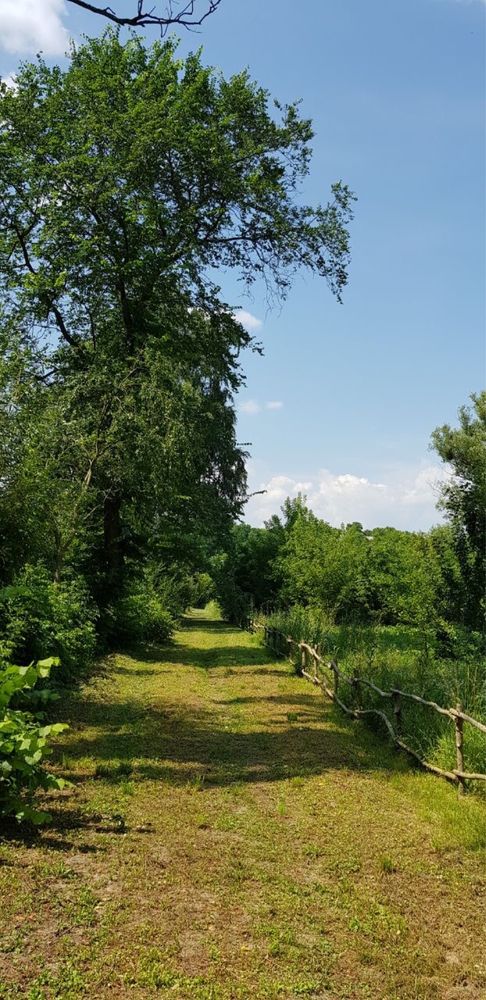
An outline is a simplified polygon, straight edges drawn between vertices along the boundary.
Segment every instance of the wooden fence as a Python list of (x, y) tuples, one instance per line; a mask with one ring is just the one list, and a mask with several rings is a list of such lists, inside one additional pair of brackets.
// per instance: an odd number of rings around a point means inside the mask
[[(278, 630), (247, 618), (241, 626), (251, 631), (262, 629), (266, 645), (279, 656), (293, 657), (298, 654), (298, 672), (310, 682), (321, 687), (322, 691), (347, 715), (359, 720), (368, 716), (376, 716), (383, 722), (393, 743), (423, 768), (457, 785), (460, 795), (466, 791), (466, 781), (486, 781), (486, 774), (465, 771), (464, 750), (464, 723), (470, 725), (486, 735), (486, 725), (465, 713), (460, 704), (453, 708), (446, 708), (412, 693), (396, 689), (384, 691), (371, 681), (356, 674), (350, 677), (340, 671), (335, 660), (325, 661), (317, 650), (305, 642), (298, 642)], [(416, 751), (406, 745), (402, 738), (402, 712), (407, 700), (417, 703), (451, 720), (455, 730), (456, 768), (450, 771), (445, 770), (422, 759)], [(359, 705), (362, 700), (361, 696), (362, 686), (370, 689), (381, 698), (391, 702), (393, 723), (384, 712), (374, 708), (352, 708), (344, 703), (340, 695), (341, 685), (349, 685), (354, 693), (354, 701)], [(332, 688), (323, 674), (326, 669), (331, 673)]]

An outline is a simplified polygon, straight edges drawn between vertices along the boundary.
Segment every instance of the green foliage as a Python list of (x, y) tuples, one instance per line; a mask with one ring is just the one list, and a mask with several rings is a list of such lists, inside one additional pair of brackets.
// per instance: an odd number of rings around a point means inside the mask
[(275, 517), (262, 530), (240, 525), (234, 529), (233, 536), (220, 563), (231, 606), (242, 602), (257, 608), (299, 605), (315, 609), (337, 623), (370, 623), (411, 626), (420, 630), (424, 648), (446, 657), (455, 657), (463, 632), (458, 625), (481, 629), (484, 622), (484, 584), (486, 577), (486, 393), (472, 397), (473, 410), (461, 409), (459, 430), (445, 426), (434, 431), (433, 442), (441, 457), (452, 465), (453, 478), (443, 485), (440, 504), (451, 521), (426, 533), (403, 531), (384, 526), (367, 531), (357, 522), (336, 528), (316, 516), (308, 507), (303, 495), (284, 501), (281, 518)]
[(235, 577), (235, 568), (233, 560), (233, 547), (230, 540), (228, 545), (229, 551), (220, 553), (212, 557), (210, 562), (211, 568), (211, 574), (214, 581), (218, 602), (223, 618), (234, 624), (238, 624), (250, 615), (252, 608), (250, 595), (244, 593), (239, 587)]
[(109, 608), (107, 617), (110, 629), (110, 643), (119, 644), (141, 641), (150, 641), (164, 643), (168, 641), (172, 635), (175, 623), (174, 616), (167, 606), (167, 587), (165, 594), (157, 590), (153, 580), (147, 578), (134, 582), (129, 591), (122, 596)]
[(486, 608), (485, 587), (486, 569), (486, 392), (471, 396), (472, 408), (462, 407), (459, 412), (459, 427), (455, 429), (446, 424), (436, 429), (432, 436), (432, 444), (440, 456), (452, 469), (452, 478), (442, 485), (440, 505), (447, 515), (451, 524), (463, 582), (462, 601), (462, 612), (464, 620), (476, 628), (484, 627)]
[(46, 653), (60, 660), (56, 672), (56, 680), (72, 678), (77, 675), (91, 663), (96, 647), (96, 614), (88, 597), (85, 585), (79, 578), (56, 583), (51, 580), (46, 569), (41, 566), (25, 566), (15, 579), (14, 583), (0, 590), (0, 648), (6, 658), (25, 664), (38, 659)]
[(268, 522), (264, 528), (255, 528), (245, 524), (236, 525), (233, 529), (233, 559), (235, 582), (238, 588), (250, 597), (252, 603), (258, 609), (267, 604), (273, 605), (277, 597), (279, 581), (276, 572), (276, 559), (281, 545), (284, 540), (284, 533), (277, 517)]
[[(321, 520), (306, 506), (305, 499), (300, 496), (286, 502), (283, 508), (283, 520), (275, 517), (262, 530), (243, 525), (236, 526), (224, 555), (218, 564), (224, 585), (234, 603), (236, 594), (248, 607), (267, 608), (300, 606), (316, 609), (331, 621), (357, 623), (407, 624), (421, 629), (429, 644), (442, 635), (445, 656), (451, 641), (453, 623), (458, 621), (462, 592), (461, 573), (450, 527), (439, 527), (426, 534), (386, 528), (366, 530), (357, 522), (336, 528)], [(227, 600), (222, 594), (223, 607)]]
[(181, 617), (186, 608), (192, 604), (193, 598), (210, 592), (210, 583), (206, 575), (202, 575), (202, 580), (199, 587), (197, 574), (191, 575), (187, 566), (181, 560), (180, 564), (175, 563), (168, 566), (161, 565), (155, 566), (149, 564), (146, 569), (140, 585), (142, 589), (146, 589), (148, 595), (155, 594), (162, 604), (172, 616), (174, 620)]
[[(405, 623), (435, 630), (442, 613), (447, 616), (449, 610), (444, 589), (439, 552), (429, 535), (381, 528), (366, 532), (358, 522), (336, 529), (318, 518), (301, 502), (293, 511), (284, 546), (280, 550), (278, 564), (283, 583), (281, 594), (284, 601), (319, 607), (337, 621), (379, 621), (391, 624)], [(442, 539), (442, 553), (446, 540)]]
[(44, 725), (40, 719), (31, 713), (13, 709), (11, 705), (13, 699), (23, 692), (31, 690), (39, 680), (45, 680), (58, 661), (54, 657), (24, 666), (3, 663), (0, 667), (0, 816), (14, 815), (18, 821), (27, 820), (36, 824), (44, 822), (49, 817), (48, 813), (36, 809), (32, 803), (33, 794), (39, 788), (45, 789), (62, 788), (65, 782), (44, 770), (44, 762), (49, 753), (48, 743), (51, 736), (68, 728), (63, 724)]
[(191, 581), (192, 585), (190, 599), (188, 605), (194, 608), (204, 608), (214, 599), (215, 593), (215, 587), (214, 582), (211, 576), (208, 572), (200, 572), (195, 574)]
[(351, 612), (356, 617), (367, 613), (367, 589), (364, 568), (367, 557), (368, 539), (360, 525), (350, 525), (342, 529), (335, 529), (315, 516), (307, 507), (303, 498), (299, 498), (287, 512), (286, 540), (278, 559), (279, 570), (283, 580), (282, 597), (286, 602), (312, 604), (323, 608), (327, 614), (343, 619)]
[(276, 560), (280, 547), (285, 539), (283, 529), (278, 518), (273, 518), (263, 529), (254, 528), (246, 524), (235, 524), (227, 539), (225, 552), (213, 557), (210, 563), (216, 594), (224, 615), (230, 622), (239, 623), (254, 609), (271, 606), (275, 603), (279, 590), (279, 583)]

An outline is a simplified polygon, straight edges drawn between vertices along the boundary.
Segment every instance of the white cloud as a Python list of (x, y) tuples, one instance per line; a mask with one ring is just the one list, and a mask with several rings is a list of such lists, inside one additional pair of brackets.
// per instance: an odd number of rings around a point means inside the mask
[(245, 309), (239, 309), (234, 314), (235, 319), (242, 324), (248, 332), (253, 333), (260, 329), (264, 322)]
[(62, 22), (62, 17), (66, 12), (64, 0), (0, 0), (0, 46), (9, 52), (34, 53), (41, 50), (47, 55), (63, 54), (67, 50), (69, 39), (68, 33)]
[(242, 403), (240, 407), (241, 412), (250, 415), (255, 415), (261, 411), (261, 405), (256, 401), (251, 399)]
[(284, 405), (282, 401), (267, 401), (262, 404), (252, 398), (241, 403), (239, 408), (242, 413), (249, 415), (255, 415), (261, 412), (262, 410), (275, 411), (282, 409)]
[(283, 502), (287, 496), (294, 497), (299, 493), (306, 493), (308, 505), (320, 517), (336, 526), (355, 521), (361, 522), (365, 528), (388, 526), (411, 530), (426, 530), (442, 519), (436, 509), (437, 493), (437, 483), (444, 480), (446, 473), (442, 466), (421, 463), (413, 468), (402, 467), (389, 471), (382, 481), (376, 481), (350, 473), (335, 473), (326, 469), (319, 470), (315, 476), (303, 479), (284, 475), (273, 476), (266, 482), (258, 481), (255, 475), (250, 476), (250, 491), (267, 490), (264, 494), (253, 497), (247, 505), (245, 519), (256, 525), (260, 525), (274, 513), (278, 513)]

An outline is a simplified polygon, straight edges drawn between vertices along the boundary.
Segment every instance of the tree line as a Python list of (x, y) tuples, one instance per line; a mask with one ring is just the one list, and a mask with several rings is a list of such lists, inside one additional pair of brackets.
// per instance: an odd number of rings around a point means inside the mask
[(435, 631), (441, 637), (444, 649), (454, 625), (480, 631), (484, 628), (486, 565), (485, 523), (486, 517), (486, 392), (472, 396), (472, 406), (460, 408), (458, 427), (442, 426), (433, 431), (432, 442), (441, 458), (449, 464), (451, 475), (440, 488), (439, 508), (446, 514), (446, 521), (427, 532), (401, 531), (389, 526), (366, 530), (357, 522), (336, 528), (315, 516), (303, 496), (286, 500), (280, 517), (275, 515), (260, 529), (244, 523), (234, 526), (230, 549), (215, 563), (222, 601), (230, 616), (237, 617), (240, 609), (274, 610), (298, 605), (322, 610), (331, 621), (391, 625), (407, 624)]

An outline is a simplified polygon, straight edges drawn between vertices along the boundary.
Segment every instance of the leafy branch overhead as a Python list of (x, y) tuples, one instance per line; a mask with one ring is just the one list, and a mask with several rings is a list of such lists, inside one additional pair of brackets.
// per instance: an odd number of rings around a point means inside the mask
[(134, 0), (134, 5), (130, 14), (123, 14), (110, 6), (105, 6), (85, 0), (66, 0), (70, 3), (90, 12), (101, 16), (120, 26), (137, 27), (157, 26), (161, 28), (163, 34), (172, 24), (190, 29), (200, 27), (209, 15), (215, 12), (222, 0), (206, 0), (202, 4), (197, 0), (181, 0), (170, 0), (164, 3), (159, 2), (147, 4), (144, 0)]

